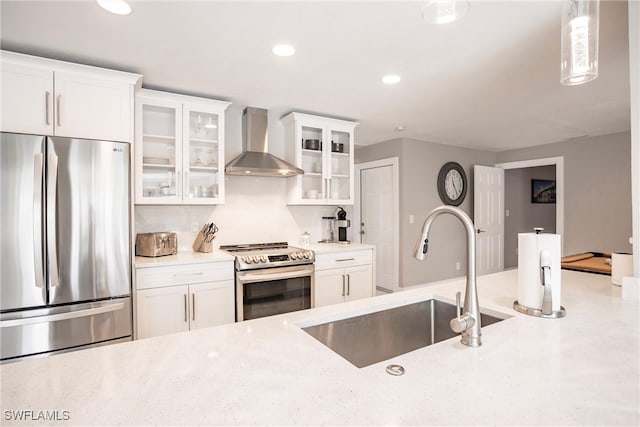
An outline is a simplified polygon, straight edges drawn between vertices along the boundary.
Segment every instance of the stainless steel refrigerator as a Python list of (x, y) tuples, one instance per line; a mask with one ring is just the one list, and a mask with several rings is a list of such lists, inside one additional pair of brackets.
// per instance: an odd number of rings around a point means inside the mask
[(26, 356), (47, 354), (132, 339), (132, 329), (130, 269), (129, 144), (115, 142), (1, 133), (0, 138), (0, 306), (0, 353), (3, 362)]

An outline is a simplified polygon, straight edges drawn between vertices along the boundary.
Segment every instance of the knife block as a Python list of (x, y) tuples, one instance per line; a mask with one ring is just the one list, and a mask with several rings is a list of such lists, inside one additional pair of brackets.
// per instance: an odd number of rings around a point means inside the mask
[(198, 252), (207, 253), (211, 253), (213, 250), (213, 246), (211, 242), (205, 242), (205, 238), (206, 238), (205, 234), (203, 232), (199, 232), (194, 242), (192, 247), (194, 251)]

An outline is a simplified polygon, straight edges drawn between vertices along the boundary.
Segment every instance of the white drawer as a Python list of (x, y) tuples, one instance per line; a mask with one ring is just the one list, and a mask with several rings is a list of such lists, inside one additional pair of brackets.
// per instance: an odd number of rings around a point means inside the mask
[(321, 270), (346, 267), (372, 264), (373, 262), (372, 250), (368, 249), (361, 250), (347, 251), (324, 253), (316, 254), (315, 263), (315, 270)]
[(141, 289), (154, 288), (186, 284), (190, 284), (234, 279), (234, 261), (223, 262), (186, 264), (174, 266), (140, 268), (136, 269), (136, 286), (138, 290)]

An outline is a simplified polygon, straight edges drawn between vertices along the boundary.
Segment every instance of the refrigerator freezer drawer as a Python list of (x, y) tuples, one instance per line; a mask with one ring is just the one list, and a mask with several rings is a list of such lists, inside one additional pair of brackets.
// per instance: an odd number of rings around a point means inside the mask
[(2, 314), (0, 321), (1, 355), (1, 360), (68, 349), (120, 338), (130, 337), (132, 333), (132, 322), (131, 301), (130, 297), (75, 305)]

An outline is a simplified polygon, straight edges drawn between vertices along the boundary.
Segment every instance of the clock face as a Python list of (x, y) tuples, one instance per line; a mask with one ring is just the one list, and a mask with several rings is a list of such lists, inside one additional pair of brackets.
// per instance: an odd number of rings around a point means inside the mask
[(467, 191), (467, 180), (465, 172), (461, 165), (455, 162), (447, 162), (441, 169), (438, 176), (437, 187), (440, 198), (444, 204), (449, 205), (457, 206), (461, 204), (465, 198)]
[(462, 193), (464, 189), (464, 183), (463, 179), (461, 175), (457, 170), (454, 169), (447, 172), (445, 179), (445, 190), (447, 195), (450, 199), (455, 200), (459, 198)]

